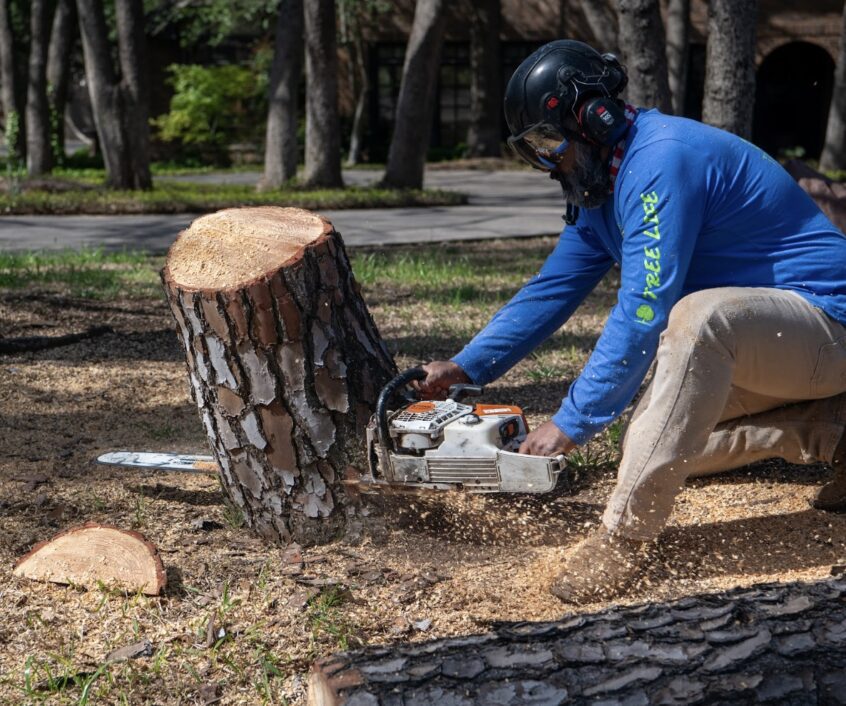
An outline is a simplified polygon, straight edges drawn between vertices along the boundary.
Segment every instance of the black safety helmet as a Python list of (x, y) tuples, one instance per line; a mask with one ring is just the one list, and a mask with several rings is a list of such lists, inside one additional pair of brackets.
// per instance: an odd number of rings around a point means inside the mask
[[(509, 80), (505, 93), (504, 107), (506, 120), (511, 134), (508, 142), (519, 156), (536, 168), (549, 169), (551, 164), (538, 155), (538, 150), (554, 152), (556, 146), (564, 140), (578, 140), (596, 145), (613, 144), (621, 137), (627, 127), (618, 97), (628, 83), (626, 71), (613, 54), (601, 54), (585, 43), (573, 40), (556, 40), (541, 47), (523, 61)], [(579, 126), (577, 133), (566, 127), (565, 120), (570, 114)], [(600, 100), (586, 102), (591, 96)]]

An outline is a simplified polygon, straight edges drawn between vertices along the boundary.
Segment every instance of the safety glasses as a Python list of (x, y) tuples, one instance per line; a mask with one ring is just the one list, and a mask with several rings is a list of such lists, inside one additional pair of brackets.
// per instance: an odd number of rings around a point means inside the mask
[(570, 140), (556, 127), (548, 123), (537, 123), (518, 135), (509, 137), (507, 141), (516, 154), (536, 168), (544, 170), (554, 170), (563, 158), (566, 151), (570, 144)]

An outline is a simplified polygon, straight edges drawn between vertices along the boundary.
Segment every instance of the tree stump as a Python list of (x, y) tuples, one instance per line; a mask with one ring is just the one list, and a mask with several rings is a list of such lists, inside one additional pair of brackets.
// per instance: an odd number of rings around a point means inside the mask
[(395, 366), (360, 295), (340, 236), (326, 219), (302, 209), (264, 207), (225, 210), (199, 218), (181, 233), (169, 251), (162, 278), (186, 356), (192, 395), (197, 405), (229, 499), (243, 511), (247, 523), (263, 536), (284, 543), (294, 540), (305, 546), (328, 541), (341, 535), (348, 512), (341, 482), (349, 465), (359, 465), (364, 453), (363, 432), (382, 386), (396, 373)]
[(500, 624), (493, 633), (390, 647), (372, 647), (327, 657), (314, 664), (309, 686), (309, 706), (427, 706), (431, 704), (521, 706), (528, 704), (758, 704), (846, 704), (846, 580), (833, 580), (814, 584), (770, 585), (713, 595), (695, 596), (668, 603), (615, 608), (589, 615), (573, 615), (556, 622)]

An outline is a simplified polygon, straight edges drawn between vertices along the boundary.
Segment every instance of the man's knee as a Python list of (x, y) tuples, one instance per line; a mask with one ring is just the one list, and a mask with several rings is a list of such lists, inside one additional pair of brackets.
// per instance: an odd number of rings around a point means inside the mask
[(694, 292), (680, 299), (671, 310), (667, 327), (662, 337), (662, 343), (672, 342), (674, 346), (680, 344), (691, 347), (704, 343), (717, 341), (729, 347), (735, 321), (742, 312), (742, 306), (738, 308), (739, 298), (734, 288), (716, 288)]

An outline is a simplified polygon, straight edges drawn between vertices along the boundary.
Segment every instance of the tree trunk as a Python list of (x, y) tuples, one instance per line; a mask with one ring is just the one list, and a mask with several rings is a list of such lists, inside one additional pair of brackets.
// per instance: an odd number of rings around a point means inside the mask
[(349, 506), (341, 484), (350, 463), (362, 468), (364, 429), (382, 387), (395, 373), (394, 364), (358, 291), (341, 239), (329, 222), (305, 210), (265, 207), (226, 210), (197, 219), (172, 245), (163, 274), (164, 286), (186, 354), (191, 389), (220, 469), (222, 483), (231, 501), (244, 513), (247, 523), (263, 536), (279, 542), (296, 541), (306, 546), (336, 539), (343, 531)]
[(706, 70), (702, 121), (736, 134), (748, 140), (751, 136), (755, 89), (755, 49), (757, 0), (711, 0), (709, 6), (708, 39), (706, 53)]
[(367, 67), (367, 47), (361, 35), (361, 26), (355, 26), (353, 32), (350, 47), (352, 66), (351, 70), (356, 99), (347, 165), (352, 166), (358, 164), (361, 160), (366, 124), (366, 109), (370, 88)]
[(671, 92), (673, 109), (676, 115), (684, 115), (688, 66), (690, 23), (690, 0), (669, 0), (667, 11), (667, 56), (669, 87)]
[(618, 0), (619, 22), (619, 40), (624, 62), (627, 66), (629, 79), (627, 94), (628, 100), (635, 105), (649, 108), (656, 107), (667, 114), (672, 112), (667, 70), (666, 46), (664, 29), (658, 0)]
[(700, 704), (774, 703), (785, 704), (846, 704), (846, 581), (831, 581), (808, 585), (775, 585), (682, 599), (669, 604), (610, 609), (596, 614), (571, 616), (554, 623), (503, 623), (491, 634), (388, 647), (373, 647), (320, 659), (312, 669), (308, 706), (385, 705), (422, 706), (432, 704), (521, 706), (525, 704)]
[(828, 119), (825, 144), (820, 161), (820, 167), (824, 170), (846, 170), (846, 5), (844, 5), (841, 32), (840, 52), (835, 74), (835, 84)]
[(59, 0), (55, 14), (51, 34), (47, 66), (47, 97), (50, 114), (50, 141), (54, 162), (61, 165), (65, 157), (64, 118), (70, 82), (70, 71), (77, 32), (76, 6), (74, 0)]
[(338, 72), (335, 0), (308, 0), (304, 5), (306, 64), (306, 135), (304, 185), (315, 187), (342, 187), (340, 131), (337, 77)]
[(11, 11), (12, 0), (0, 0), (0, 98), (2, 105), (4, 120), (4, 134), (8, 152), (9, 165), (20, 165), (25, 162), (26, 154), (25, 107), (25, 92), (16, 63), (16, 46), (13, 33)]
[(610, 52), (615, 53), (619, 52), (618, 35), (618, 18), (606, 1), (594, 2), (580, 2), (579, 4), (595, 40), (595, 48), (601, 52)]
[(266, 132), (264, 171), (261, 188), (278, 188), (296, 176), (299, 154), (297, 140), (298, 118), (298, 92), (303, 63), (303, 0), (281, 0), (278, 11), (274, 55), (270, 78), (268, 118)]
[(119, 89), (123, 97), (123, 121), (126, 133), (132, 189), (151, 189), (149, 135), (149, 84), (147, 68), (146, 42), (144, 31), (144, 9), (143, 0), (115, 0), (115, 8), (117, 25), (119, 60), (122, 79)]
[(47, 97), (47, 77), (46, 73), (50, 31), (55, 4), (49, 0), (32, 0), (30, 15), (30, 46), (26, 111), (27, 171), (30, 176), (37, 176), (47, 173), (52, 169), (53, 163), (50, 141), (50, 115)]
[(471, 120), (467, 135), (468, 157), (501, 157), (501, 116), (503, 112), (501, 102), (500, 51), (501, 0), (478, 0), (470, 4), (472, 13), (470, 53), (471, 75)]
[[(85, 70), (99, 142), (106, 168), (108, 185), (115, 188), (134, 189), (145, 189), (151, 186), (149, 163), (146, 90), (142, 62), (143, 42), (142, 9), (141, 0), (116, 0), (115, 7), (118, 27), (120, 67), (124, 74), (124, 81), (120, 83), (113, 69), (102, 0), (77, 0), (80, 29), (85, 60)], [(143, 126), (139, 115), (144, 117)]]
[(417, 0), (413, 24), (406, 51), (401, 85), (397, 103), (395, 123), (383, 182), (385, 186), (397, 188), (422, 188), (426, 156), (436, 102), (435, 91), (445, 24), (444, 0)]

